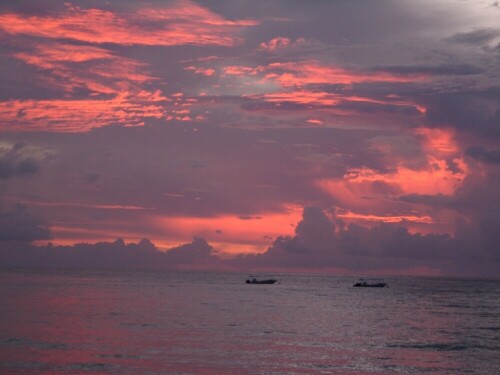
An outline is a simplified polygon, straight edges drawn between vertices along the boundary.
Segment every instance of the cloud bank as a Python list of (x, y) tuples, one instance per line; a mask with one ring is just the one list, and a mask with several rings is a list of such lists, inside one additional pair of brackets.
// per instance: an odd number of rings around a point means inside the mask
[[(203, 238), (194, 238), (192, 242), (162, 252), (147, 239), (127, 244), (121, 238), (115, 241), (90, 244), (81, 243), (70, 246), (32, 246), (25, 242), (20, 245), (19, 240), (45, 239), (49, 233), (36, 222), (21, 223), (23, 227), (31, 226), (32, 232), (15, 233), (7, 236), (2, 233), (0, 239), (4, 244), (0, 253), (0, 259), (3, 266), (14, 267), (49, 267), (105, 269), (166, 269), (247, 270), (271, 270), (281, 272), (291, 271), (330, 272), (345, 274), (370, 274), (457, 275), (496, 277), (500, 264), (500, 254), (497, 248), (487, 245), (500, 237), (496, 229), (499, 222), (497, 217), (484, 218), (477, 227), (463, 225), (455, 236), (430, 234), (410, 233), (407, 228), (399, 224), (382, 223), (369, 227), (352, 224), (347, 225), (333, 213), (330, 217), (318, 207), (311, 206), (304, 209), (302, 220), (298, 223), (293, 236), (279, 236), (265, 252), (255, 255), (240, 255), (229, 258), (218, 253)], [(478, 245), (472, 247), (469, 240), (473, 236)], [(4, 217), (12, 219), (12, 214)]]

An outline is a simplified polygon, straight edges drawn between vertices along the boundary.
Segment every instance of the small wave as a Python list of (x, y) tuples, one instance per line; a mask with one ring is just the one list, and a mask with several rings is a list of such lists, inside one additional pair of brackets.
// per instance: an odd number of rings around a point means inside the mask
[(464, 350), (472, 348), (467, 345), (455, 343), (412, 343), (410, 344), (388, 344), (387, 347), (393, 348), (416, 349), (432, 349), (440, 351), (457, 351)]
[(500, 327), (498, 326), (492, 326), (488, 327), (478, 327), (478, 329), (483, 330), (496, 331), (500, 331)]
[(62, 366), (65, 370), (78, 371), (101, 371), (110, 368), (110, 365), (108, 364), (96, 362), (87, 362), (85, 363), (74, 363), (63, 366)]
[(7, 338), (9, 339), (4, 339), (0, 340), (0, 345), (11, 345), (16, 346), (20, 344), (22, 340), (18, 338)]
[(152, 328), (156, 327), (156, 324), (148, 323), (143, 323), (129, 322), (131, 323), (126, 323), (123, 325), (130, 327), (148, 328)]
[(67, 345), (63, 343), (52, 342), (38, 341), (28, 339), (18, 338), (10, 338), (6, 339), (0, 340), (0, 345), (5, 346), (21, 346), (34, 347), (40, 349), (45, 349), (64, 350), (69, 349)]
[(130, 355), (115, 353), (117, 354), (99, 354), (96, 356), (100, 358), (113, 359), (139, 359), (142, 357), (138, 355)]

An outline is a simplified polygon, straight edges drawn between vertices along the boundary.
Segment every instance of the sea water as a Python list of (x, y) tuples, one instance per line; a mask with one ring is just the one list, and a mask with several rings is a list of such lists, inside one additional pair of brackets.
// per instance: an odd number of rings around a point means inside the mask
[(272, 285), (251, 285), (243, 283), (248, 275), (240, 273), (184, 272), (2, 270), (0, 274), (0, 374), (323, 374), (496, 374), (500, 373), (500, 281), (490, 280), (403, 277), (386, 278), (389, 288), (353, 288), (354, 277), (278, 274), (279, 283)]

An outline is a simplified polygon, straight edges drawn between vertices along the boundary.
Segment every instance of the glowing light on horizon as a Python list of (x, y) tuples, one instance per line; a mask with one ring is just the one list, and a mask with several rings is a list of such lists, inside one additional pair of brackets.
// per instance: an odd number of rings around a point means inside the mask
[(289, 206), (284, 213), (261, 213), (248, 219), (236, 216), (226, 215), (211, 217), (164, 217), (158, 216), (154, 218), (152, 222), (156, 227), (161, 228), (166, 232), (174, 233), (178, 236), (188, 238), (194, 235), (202, 237), (212, 242), (226, 244), (220, 248), (227, 252), (233, 252), (237, 249), (242, 248), (253, 252), (258, 248), (264, 250), (277, 236), (289, 235), (293, 235), (295, 226), (302, 218), (302, 208), (297, 206)]

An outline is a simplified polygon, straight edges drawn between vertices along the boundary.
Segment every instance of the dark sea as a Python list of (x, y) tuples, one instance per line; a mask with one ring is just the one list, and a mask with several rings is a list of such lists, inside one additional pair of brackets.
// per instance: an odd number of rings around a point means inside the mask
[(464, 279), (398, 277), (386, 278), (389, 288), (352, 288), (356, 278), (315, 275), (278, 274), (279, 283), (272, 285), (248, 285), (244, 283), (248, 274), (203, 272), (74, 271), (4, 270), (0, 272), (0, 374), (336, 374), (500, 374), (500, 281)]

